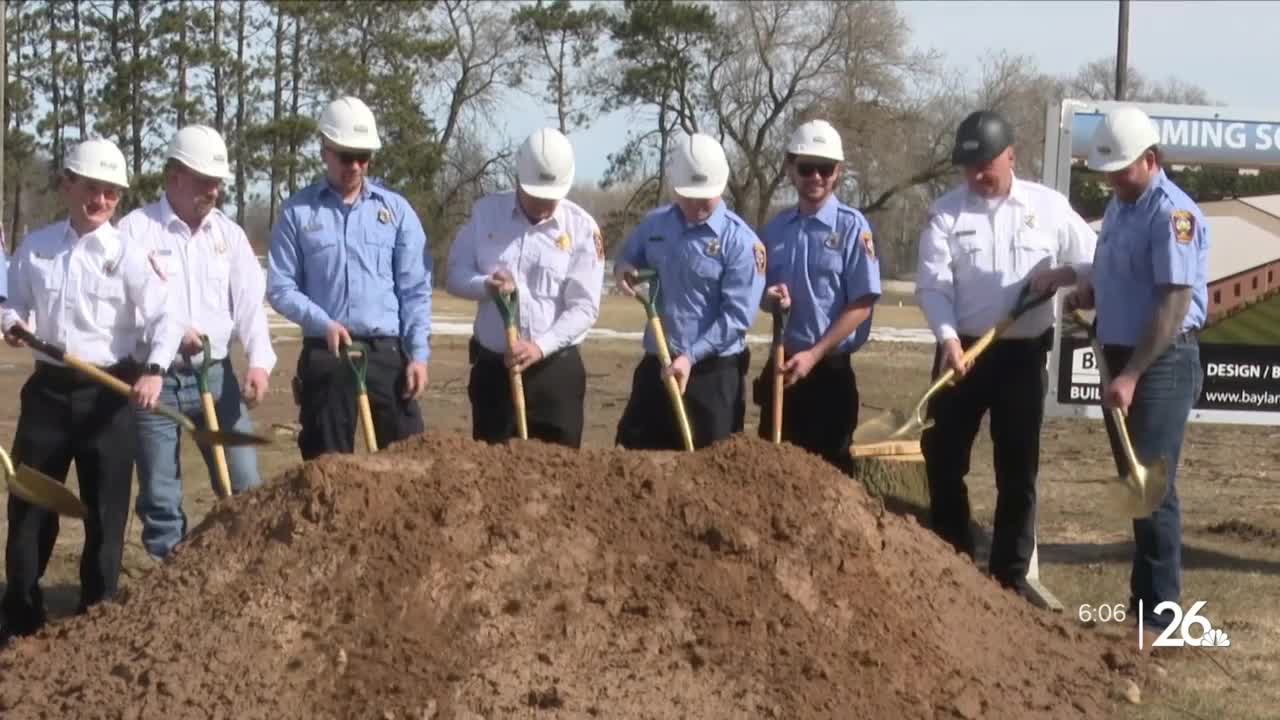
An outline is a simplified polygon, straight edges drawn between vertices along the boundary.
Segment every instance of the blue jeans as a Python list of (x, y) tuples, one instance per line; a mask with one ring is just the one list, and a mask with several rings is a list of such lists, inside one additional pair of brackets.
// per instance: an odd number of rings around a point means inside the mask
[[(1170, 614), (1156, 616), (1152, 610), (1162, 601), (1179, 601), (1181, 586), (1181, 556), (1182, 534), (1180, 504), (1176, 488), (1177, 470), (1188, 416), (1202, 389), (1203, 378), (1198, 341), (1180, 335), (1149, 367), (1139, 379), (1126, 420), (1136, 455), (1145, 463), (1163, 455), (1168, 464), (1166, 495), (1151, 516), (1132, 520), (1135, 546), (1130, 583), (1130, 611), (1136, 613), (1139, 599), (1143, 601), (1145, 627), (1158, 632), (1168, 626), (1173, 619)], [(1133, 349), (1106, 347), (1104, 351), (1109, 368), (1118, 376)], [(1106, 424), (1114, 448), (1119, 449), (1118, 436), (1108, 417)], [(1122, 455), (1114, 451), (1118, 468), (1123, 467)]]
[[(180, 429), (175, 422), (156, 413), (137, 413), (139, 492), (135, 509), (143, 523), (142, 542), (147, 552), (154, 558), (165, 559), (187, 533), (187, 519), (182, 509), (182, 486), (180, 460)], [(252, 424), (247, 408), (240, 399), (240, 387), (228, 360), (210, 366), (208, 374), (209, 389), (212, 394), (220, 428), (252, 433)], [(176, 363), (165, 377), (159, 402), (178, 409), (199, 427), (206, 427), (195, 371)], [(232, 490), (236, 494), (261, 485), (254, 446), (224, 447)], [(219, 491), (212, 447), (200, 446), (209, 475), (211, 488), (216, 495)]]

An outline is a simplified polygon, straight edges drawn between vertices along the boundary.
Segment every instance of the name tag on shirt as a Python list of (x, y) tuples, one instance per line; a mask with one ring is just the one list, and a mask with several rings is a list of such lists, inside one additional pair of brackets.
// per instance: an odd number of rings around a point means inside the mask
[(56, 253), (52, 252), (48, 253), (42, 253), (38, 251), (33, 254), (39, 259), (46, 260), (50, 260), (55, 259)]
[(653, 235), (648, 238), (648, 242), (661, 242), (664, 240), (663, 236), (657, 235)]
[(956, 231), (954, 234), (955, 237), (961, 237), (968, 236), (976, 234), (976, 230), (972, 229), (964, 230)]
[(167, 248), (163, 249), (158, 249), (153, 251), (153, 254), (158, 256), (167, 257), (172, 255), (172, 250)]
[(302, 228), (302, 232), (317, 232), (323, 229), (322, 223), (314, 222), (307, 225)]

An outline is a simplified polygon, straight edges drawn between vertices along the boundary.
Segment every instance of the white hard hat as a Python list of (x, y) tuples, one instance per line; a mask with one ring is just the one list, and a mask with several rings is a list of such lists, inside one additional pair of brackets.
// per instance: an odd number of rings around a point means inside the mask
[(129, 184), (124, 156), (117, 146), (109, 140), (101, 138), (94, 138), (82, 142), (75, 146), (66, 158), (65, 169), (83, 177), (94, 179), (113, 184), (123, 188), (128, 188)]
[(354, 97), (346, 96), (331, 101), (322, 112), (318, 124), (319, 132), (333, 144), (343, 148), (362, 150), (378, 150), (381, 146), (373, 113), (364, 102)]
[(786, 151), (794, 155), (826, 158), (843, 163), (844, 158), (841, 139), (838, 133), (831, 124), (824, 120), (811, 120), (801, 125), (794, 130), (787, 145)]
[(727, 184), (729, 169), (724, 149), (713, 137), (700, 133), (694, 133), (677, 147), (672, 158), (670, 171), (673, 188), (677, 194), (689, 198), (706, 199), (720, 196)]
[(575, 172), (575, 162), (573, 149), (568, 139), (556, 129), (543, 128), (536, 131), (527, 138), (519, 150), (517, 162), (517, 176), (520, 187), (528, 194), (537, 198), (559, 200), (567, 195), (572, 185)]
[(233, 177), (229, 165), (227, 148), (223, 139), (217, 131), (205, 125), (189, 125), (178, 131), (170, 141), (165, 159), (175, 159), (200, 175), (227, 180)]
[(1091, 138), (1088, 168), (1101, 172), (1114, 172), (1125, 168), (1136, 160), (1150, 147), (1159, 143), (1160, 135), (1154, 123), (1146, 113), (1134, 106), (1121, 106), (1107, 112)]

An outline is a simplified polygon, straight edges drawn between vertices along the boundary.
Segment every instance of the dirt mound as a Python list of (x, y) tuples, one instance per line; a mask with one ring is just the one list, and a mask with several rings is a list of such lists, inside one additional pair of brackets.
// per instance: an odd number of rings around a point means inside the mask
[(1246, 542), (1255, 542), (1271, 546), (1280, 547), (1280, 530), (1262, 527), (1238, 518), (1232, 518), (1227, 520), (1209, 525), (1206, 529), (1209, 534), (1228, 536), (1226, 537)]
[(48, 717), (117, 718), (763, 718), (1108, 717), (1116, 648), (1009, 595), (914, 522), (886, 513), (862, 489), (803, 452), (744, 437), (695, 454), (561, 449), (536, 443), (491, 448), (454, 435), (431, 435), (391, 447), (374, 457), (334, 456), (303, 465), (250, 494), (218, 505), (175, 558), (139, 582), (117, 603), (56, 625), (0, 654), (0, 715), (11, 720)]

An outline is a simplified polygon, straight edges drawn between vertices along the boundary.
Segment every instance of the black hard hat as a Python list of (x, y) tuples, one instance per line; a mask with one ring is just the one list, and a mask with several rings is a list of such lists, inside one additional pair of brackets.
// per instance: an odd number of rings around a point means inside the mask
[(962, 121), (957, 130), (952, 156), (952, 163), (958, 165), (975, 165), (988, 162), (1014, 143), (1013, 127), (999, 114), (991, 111), (981, 110), (972, 113)]

